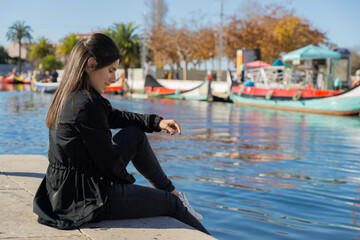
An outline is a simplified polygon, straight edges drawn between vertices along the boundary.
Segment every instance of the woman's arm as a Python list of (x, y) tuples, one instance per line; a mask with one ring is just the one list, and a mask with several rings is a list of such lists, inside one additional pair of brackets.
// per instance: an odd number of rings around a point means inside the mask
[(109, 127), (113, 129), (116, 128), (122, 128), (133, 125), (133, 126), (137, 126), (143, 130), (145, 132), (152, 132), (156, 131), (157, 132), (161, 131), (161, 129), (159, 125), (160, 122), (163, 118), (155, 114), (142, 114), (124, 111), (121, 111), (113, 108), (108, 100), (105, 99), (105, 102), (109, 110)]
[(108, 118), (105, 105), (100, 101), (93, 102), (89, 102), (79, 113), (76, 119), (78, 130), (94, 164), (101, 174), (106, 177), (117, 183), (132, 183), (136, 180), (127, 171), (119, 154), (113, 147), (112, 140), (112, 136), (108, 124)]

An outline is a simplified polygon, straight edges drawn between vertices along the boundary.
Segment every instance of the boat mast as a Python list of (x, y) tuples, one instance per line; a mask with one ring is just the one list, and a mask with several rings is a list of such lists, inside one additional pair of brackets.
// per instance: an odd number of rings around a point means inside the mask
[(143, 15), (143, 22), (144, 20), (143, 28), (143, 32), (141, 38), (141, 60), (142, 76), (144, 80), (145, 78), (146, 72), (145, 74), (146, 68), (146, 57), (148, 52), (147, 51), (147, 39), (148, 35), (147, 18), (147, 14), (144, 10)]
[(221, 81), (221, 64), (222, 54), (223, 36), (223, 0), (221, 0), (220, 13), (220, 20), (219, 37), (219, 41), (218, 58), (218, 66), (217, 77), (217, 81)]

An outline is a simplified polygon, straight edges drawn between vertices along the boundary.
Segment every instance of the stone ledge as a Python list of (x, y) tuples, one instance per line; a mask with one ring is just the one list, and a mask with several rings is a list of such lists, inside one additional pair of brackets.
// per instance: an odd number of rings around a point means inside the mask
[(137, 240), (156, 239), (160, 240), (185, 239), (183, 240), (192, 239), (202, 240), (215, 239), (171, 217), (159, 217), (111, 221), (104, 221), (97, 223), (86, 224), (78, 230), (64, 231), (45, 226), (37, 223), (36, 216), (32, 211), (32, 203), (34, 195), (46, 171), (49, 162), (45, 156), (35, 155), (0, 155), (0, 197), (2, 204), (0, 211), (0, 239), (30, 239), (75, 240), (106, 239)]

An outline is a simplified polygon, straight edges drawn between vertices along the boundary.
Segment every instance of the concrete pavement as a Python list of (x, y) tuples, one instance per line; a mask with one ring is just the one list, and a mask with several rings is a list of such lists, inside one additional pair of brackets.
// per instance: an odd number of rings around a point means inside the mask
[(46, 157), (38, 155), (0, 155), (0, 200), (1, 204), (0, 213), (0, 239), (39, 239), (66, 240), (100, 240), (104, 239), (139, 240), (153, 239), (164, 240), (187, 239), (206, 240), (215, 239), (171, 217), (160, 217), (137, 219), (110, 221), (105, 221), (85, 225), (79, 229), (75, 230), (59, 230), (39, 224), (36, 220), (37, 216), (32, 212), (32, 203), (34, 195), (46, 171), (48, 165), (48, 161)]

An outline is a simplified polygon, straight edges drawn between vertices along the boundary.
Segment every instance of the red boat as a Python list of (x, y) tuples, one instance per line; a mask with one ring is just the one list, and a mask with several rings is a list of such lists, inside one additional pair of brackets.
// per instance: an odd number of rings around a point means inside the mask
[(0, 80), (0, 83), (7, 83), (11, 84), (9, 83), (16, 84), (22, 84), (24, 83), (23, 80), (18, 78), (14, 76), (7, 76), (9, 77), (5, 77)]
[(148, 74), (146, 77), (145, 82), (145, 86), (144, 86), (146, 94), (147, 93), (159, 95), (163, 95), (174, 94), (178, 92), (183, 93), (189, 90), (179, 89), (173, 89), (167, 88), (160, 84), (152, 75)]
[(259, 98), (266, 99), (271, 100), (269, 99), (276, 100), (307, 100), (316, 98), (320, 98), (328, 96), (334, 96), (343, 92), (339, 90), (321, 90), (313, 89), (310, 83), (308, 88), (303, 90), (295, 89), (287, 89), (261, 88), (241, 85), (232, 87), (232, 92), (239, 94), (239, 93), (244, 97)]
[(118, 86), (114, 85), (116, 86), (111, 85), (109, 86), (108, 86), (106, 90), (104, 91), (109, 92), (121, 91), (122, 90), (122, 86)]
[(121, 82), (119, 81), (118, 81), (114, 83), (110, 85), (109, 85), (105, 91), (107, 93), (122, 94), (123, 94), (124, 90), (124, 89)]
[(294, 111), (320, 114), (341, 115), (352, 115), (359, 114), (360, 110), (360, 86), (354, 87), (343, 91), (337, 90), (327, 90), (313, 89), (311, 84), (307, 84), (307, 88), (285, 88), (263, 87), (271, 84), (258, 84), (261, 86), (256, 86), (256, 83), (249, 81), (245, 81), (244, 84), (239, 84), (232, 79), (230, 72), (229, 71), (228, 75), (232, 82), (230, 98), (235, 104), (257, 107), (277, 109), (289, 111)]

